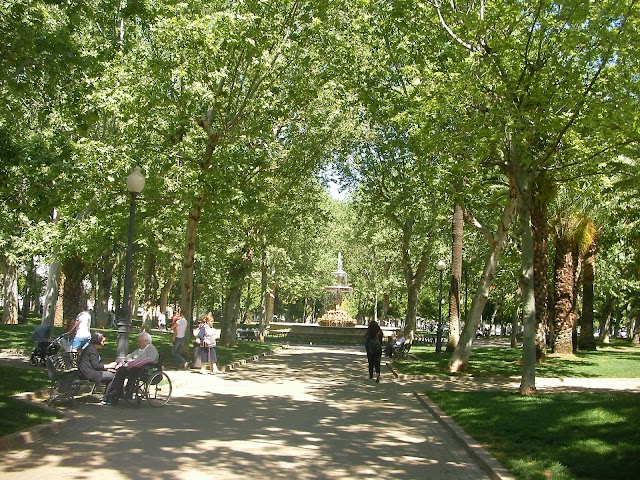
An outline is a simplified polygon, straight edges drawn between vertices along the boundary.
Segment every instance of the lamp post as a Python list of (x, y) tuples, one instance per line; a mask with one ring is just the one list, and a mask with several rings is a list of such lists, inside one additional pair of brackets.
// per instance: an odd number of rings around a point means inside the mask
[(145, 178), (141, 173), (139, 167), (136, 167), (126, 179), (127, 188), (130, 193), (130, 211), (126, 257), (125, 272), (124, 299), (118, 324), (117, 343), (117, 360), (122, 361), (127, 356), (129, 337), (129, 333), (132, 319), (131, 285), (131, 269), (133, 249), (134, 223), (136, 203), (136, 197), (143, 189), (145, 185)]
[(438, 317), (436, 337), (436, 349), (435, 351), (437, 355), (440, 355), (442, 350), (442, 302), (443, 278), (443, 273), (446, 267), (446, 263), (442, 260), (437, 263), (436, 267), (440, 274), (439, 279), (439, 289), (438, 312)]

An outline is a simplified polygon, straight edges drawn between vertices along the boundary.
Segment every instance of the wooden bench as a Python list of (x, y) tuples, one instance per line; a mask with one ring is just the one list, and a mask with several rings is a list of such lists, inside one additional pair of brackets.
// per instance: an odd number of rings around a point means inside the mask
[(236, 334), (237, 339), (244, 340), (250, 340), (255, 341), (257, 338), (257, 331), (254, 329), (248, 329), (241, 328), (237, 329)]
[(97, 384), (93, 381), (80, 378), (79, 372), (77, 367), (79, 355), (77, 352), (64, 352), (56, 355), (51, 355), (46, 358), (46, 364), (49, 377), (51, 382), (50, 391), (50, 395), (46, 402), (49, 405), (58, 400), (70, 401), (75, 407), (76, 403), (76, 395), (77, 397), (84, 386), (89, 389), (89, 394), (93, 394), (98, 388), (103, 388), (102, 384)]

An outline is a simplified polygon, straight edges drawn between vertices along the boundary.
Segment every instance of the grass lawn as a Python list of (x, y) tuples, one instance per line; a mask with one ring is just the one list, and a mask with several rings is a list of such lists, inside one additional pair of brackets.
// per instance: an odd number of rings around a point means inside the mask
[[(0, 349), (22, 350), (29, 353), (36, 344), (30, 338), (33, 331), (40, 322), (39, 319), (30, 319), (29, 323), (24, 325), (6, 325), (0, 324)], [(244, 341), (239, 341), (235, 347), (226, 347), (220, 346), (216, 347), (219, 365), (226, 365), (238, 360), (248, 358), (256, 354), (276, 348), (278, 344), (273, 344)], [(160, 333), (152, 332), (153, 343), (164, 358), (164, 364), (168, 366), (173, 365), (172, 348), (172, 332)], [(117, 331), (110, 329), (98, 329), (92, 328), (92, 332), (97, 331), (103, 332), (107, 337), (107, 341), (101, 352), (102, 357), (108, 362), (116, 358), (116, 349)], [(129, 352), (137, 348), (136, 339), (137, 332), (130, 332), (129, 345)], [(56, 328), (53, 333), (54, 337), (62, 333), (62, 328)]]
[[(0, 436), (22, 430), (60, 417), (45, 410), (11, 398), (12, 394), (48, 388), (49, 381), (46, 369), (42, 367), (29, 368), (0, 366)], [(39, 319), (30, 319), (29, 323), (22, 325), (0, 325), (0, 349), (22, 350), (28, 353), (32, 350), (35, 344), (30, 338), (33, 331), (39, 323)], [(227, 365), (239, 360), (249, 358), (262, 352), (275, 349), (278, 345), (246, 341), (239, 341), (235, 347), (216, 347), (219, 365)], [(172, 348), (172, 334), (168, 333), (152, 333), (153, 343), (162, 355), (164, 365), (169, 366), (173, 365)], [(117, 331), (109, 329), (91, 331), (102, 331), (107, 337), (107, 342), (101, 352), (104, 361), (108, 362), (116, 358), (116, 345)], [(129, 342), (129, 351), (136, 349), (136, 332), (131, 332)], [(62, 333), (61, 328), (55, 328), (54, 337)]]
[(466, 431), (480, 443), (520, 480), (558, 480), (581, 479), (623, 480), (638, 478), (640, 470), (640, 395), (631, 393), (554, 394), (523, 397), (513, 393), (483, 392), (427, 392), (428, 396)]
[(28, 391), (33, 391), (49, 387), (49, 381), (46, 370), (33, 368), (17, 368), (0, 366), (0, 436), (20, 431), (39, 424), (51, 421), (56, 418), (61, 418), (61, 415), (57, 415), (36, 406), (11, 398), (11, 395)]
[[(579, 352), (575, 355), (566, 357), (556, 357), (548, 354), (547, 363), (536, 367), (536, 376), (549, 377), (634, 378), (640, 376), (640, 346), (631, 346), (626, 342), (604, 347), (594, 352)], [(476, 377), (508, 377), (521, 375), (522, 348), (513, 348), (479, 347), (473, 349), (469, 364), (469, 370), (464, 375)], [(440, 357), (436, 357), (433, 346), (415, 346), (410, 350), (415, 359), (393, 362), (399, 373), (413, 375), (449, 375), (447, 367), (451, 354), (444, 351)]]

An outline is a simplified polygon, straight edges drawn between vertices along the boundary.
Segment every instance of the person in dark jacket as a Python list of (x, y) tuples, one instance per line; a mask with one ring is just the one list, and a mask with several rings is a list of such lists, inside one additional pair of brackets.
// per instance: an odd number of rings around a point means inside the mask
[(380, 377), (380, 370), (382, 351), (382, 345), (383, 333), (378, 323), (372, 320), (368, 325), (367, 332), (365, 336), (365, 347), (367, 355), (369, 375), (369, 379), (373, 379), (373, 372), (375, 368), (377, 376), (375, 381), (379, 383)]
[(104, 384), (109, 384), (115, 376), (115, 372), (108, 370), (116, 366), (115, 362), (106, 364), (102, 363), (99, 351), (104, 345), (106, 338), (102, 333), (94, 333), (91, 337), (89, 345), (83, 349), (78, 362), (78, 369), (81, 378)]

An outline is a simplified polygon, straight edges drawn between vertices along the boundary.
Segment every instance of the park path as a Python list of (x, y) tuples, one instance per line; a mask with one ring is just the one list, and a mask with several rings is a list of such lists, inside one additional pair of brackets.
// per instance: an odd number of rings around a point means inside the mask
[(347, 347), (292, 346), (222, 375), (207, 376), (181, 371), (168, 372), (177, 386), (169, 405), (155, 410), (144, 403), (139, 409), (130, 406), (105, 407), (95, 403), (80, 404), (76, 412), (76, 420), (57, 434), (12, 450), (0, 452), (0, 477), (4, 480), (43, 478), (90, 480), (95, 479), (152, 479), (156, 480), (191, 479), (343, 479), (388, 478), (449, 480), (489, 478), (462, 446), (417, 399), (412, 392), (423, 383), (397, 380), (386, 370), (379, 385), (367, 379), (365, 354), (359, 349)]

